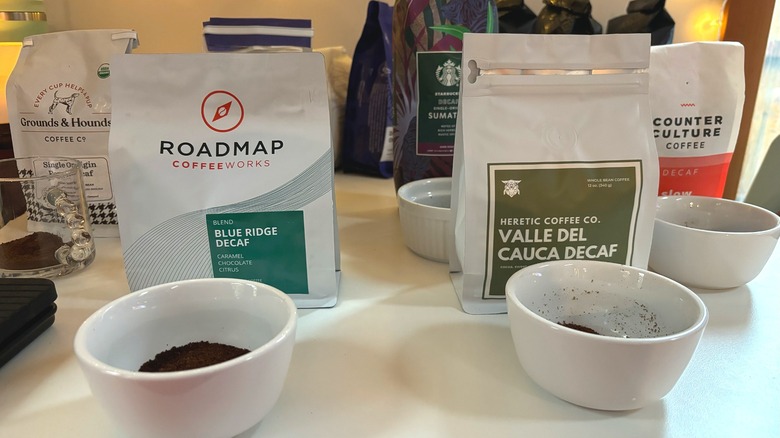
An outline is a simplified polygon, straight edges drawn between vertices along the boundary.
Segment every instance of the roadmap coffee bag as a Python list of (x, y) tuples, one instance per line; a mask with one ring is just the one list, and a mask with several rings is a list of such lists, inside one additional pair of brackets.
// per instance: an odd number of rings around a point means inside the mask
[(110, 139), (111, 172), (115, 182), (122, 248), (131, 290), (182, 279), (213, 277), (241, 278), (267, 283), (289, 294), (299, 307), (327, 307), (336, 304), (340, 269), (336, 230), (328, 93), (323, 56), (318, 53), (293, 53), (158, 55), (130, 55), (113, 58), (115, 74), (113, 85), (115, 116)]
[(651, 243), (658, 181), (658, 160), (650, 127), (647, 72), (650, 44), (649, 35), (589, 36), (552, 35), (466, 34), (464, 41), (462, 93), (456, 137), (452, 199), (453, 249), (450, 260), (453, 283), (466, 313), (505, 313), (505, 283), (515, 271), (539, 262), (572, 259), (590, 259), (646, 267)]

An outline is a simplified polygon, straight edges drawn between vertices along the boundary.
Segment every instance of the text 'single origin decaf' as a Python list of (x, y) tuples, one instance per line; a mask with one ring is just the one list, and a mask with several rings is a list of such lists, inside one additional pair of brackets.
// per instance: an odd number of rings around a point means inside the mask
[(114, 179), (125, 267), (131, 290), (183, 279), (218, 277), (238, 278), (266, 283), (290, 295), (299, 307), (327, 307), (336, 304), (340, 269), (336, 227), (328, 93), (323, 55), (312, 53), (225, 53), (162, 55), (127, 55), (114, 57), (115, 76), (113, 86), (115, 117), (110, 138), (111, 173)]

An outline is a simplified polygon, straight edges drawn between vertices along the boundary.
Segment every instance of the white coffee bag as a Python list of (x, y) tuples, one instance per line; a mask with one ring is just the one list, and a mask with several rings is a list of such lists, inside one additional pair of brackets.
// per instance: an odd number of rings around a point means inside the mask
[(646, 267), (651, 243), (658, 181), (658, 160), (649, 123), (648, 81), (649, 35), (495, 35), (465, 34), (462, 71), (463, 75), (454, 160), (452, 205), (453, 243), (450, 261), (453, 283), (466, 313), (497, 313), (506, 311), (505, 283), (515, 271), (539, 262), (570, 259), (593, 259)]
[(112, 69), (110, 61), (114, 54), (128, 53), (138, 45), (136, 33), (130, 30), (115, 29), (55, 32), (25, 37), (18, 61), (7, 83), (7, 98), (11, 131), (15, 156), (63, 156), (78, 159), (82, 162), (86, 193), (93, 233), (98, 237), (118, 235), (116, 210), (108, 162), (108, 141), (112, 120), (112, 102), (110, 84)]
[(691, 42), (651, 47), (650, 64), (650, 97), (653, 131), (659, 156), (660, 172), (659, 195), (666, 196), (682, 195), (723, 196), (729, 168), (739, 132), (745, 98), (744, 47), (737, 42)]
[(336, 304), (340, 269), (336, 230), (328, 94), (323, 55), (311, 53), (288, 53), (159, 55), (127, 55), (114, 58), (113, 92), (115, 111), (109, 147), (119, 215), (122, 248), (127, 275), (132, 290), (175, 280), (208, 277), (232, 277), (264, 282), (290, 294), (299, 307), (324, 307)]

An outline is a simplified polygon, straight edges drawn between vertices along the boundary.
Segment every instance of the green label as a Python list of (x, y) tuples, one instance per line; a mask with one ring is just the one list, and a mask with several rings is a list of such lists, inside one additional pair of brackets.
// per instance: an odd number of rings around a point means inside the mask
[(109, 64), (105, 63), (103, 63), (98, 67), (97, 72), (97, 76), (101, 79), (105, 79), (109, 77), (110, 75), (110, 68)]
[(417, 155), (453, 155), (461, 72), (461, 52), (449, 52), (417, 52), (418, 97), (417, 118)]
[(240, 278), (265, 283), (291, 294), (308, 294), (307, 271), (303, 211), (286, 211), (225, 214), (207, 214), (206, 217), (214, 278)]
[(483, 298), (504, 298), (505, 285), (509, 277), (518, 270), (533, 264), (545, 261), (573, 259), (599, 260), (627, 264), (631, 262), (641, 186), (641, 163), (637, 161), (620, 162), (582, 162), (545, 164), (488, 164), (489, 198), (487, 257), (486, 277)]

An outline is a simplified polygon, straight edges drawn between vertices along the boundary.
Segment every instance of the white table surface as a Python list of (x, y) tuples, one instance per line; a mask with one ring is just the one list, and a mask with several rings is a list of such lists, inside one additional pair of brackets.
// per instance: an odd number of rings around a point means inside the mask
[[(536, 386), (523, 371), (514, 353), (506, 315), (467, 316), (461, 309), (449, 279), (447, 266), (417, 257), (403, 245), (392, 180), (338, 174), (336, 191), (343, 271), (339, 302), (335, 308), (300, 310), (297, 342), (281, 399), (265, 420), (240, 437), (652, 437), (780, 437), (780, 247), (759, 277), (744, 287), (722, 291), (698, 291), (711, 313), (709, 323), (693, 360), (672, 392), (660, 402), (636, 411), (610, 413), (586, 409), (563, 402)], [(128, 292), (118, 239), (97, 239), (97, 259), (87, 270), (55, 281), (59, 295), (55, 324), (0, 370), (0, 437), (121, 437), (92, 396), (73, 355), (72, 342), (77, 328), (90, 314), (109, 301)]]

